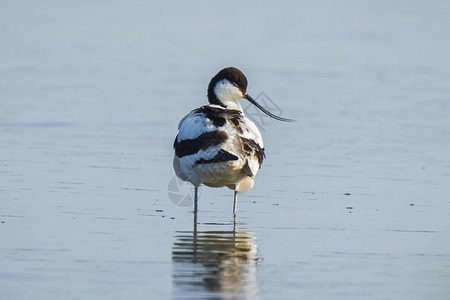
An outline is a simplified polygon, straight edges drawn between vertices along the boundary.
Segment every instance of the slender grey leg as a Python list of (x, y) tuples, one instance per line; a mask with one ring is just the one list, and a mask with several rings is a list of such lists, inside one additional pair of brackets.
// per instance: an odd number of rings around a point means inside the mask
[(237, 193), (238, 192), (234, 191), (234, 199), (233, 212), (234, 216), (236, 216), (237, 202)]
[(195, 187), (195, 191), (194, 204), (194, 212), (196, 213), (198, 209), (198, 187)]

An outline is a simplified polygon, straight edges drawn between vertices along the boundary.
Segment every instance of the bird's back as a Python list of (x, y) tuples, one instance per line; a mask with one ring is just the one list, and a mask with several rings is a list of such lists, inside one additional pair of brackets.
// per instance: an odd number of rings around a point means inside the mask
[(182, 180), (189, 181), (196, 186), (203, 184), (211, 186), (226, 186), (234, 188), (247, 177), (253, 179), (264, 159), (264, 149), (261, 135), (255, 124), (245, 117), (240, 110), (224, 108), (218, 105), (206, 105), (192, 111), (180, 121), (178, 128), (178, 134), (174, 142), (174, 168), (176, 173)]

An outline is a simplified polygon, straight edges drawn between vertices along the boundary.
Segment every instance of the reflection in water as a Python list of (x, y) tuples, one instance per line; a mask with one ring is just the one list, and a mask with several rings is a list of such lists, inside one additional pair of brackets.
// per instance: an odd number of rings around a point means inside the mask
[[(172, 253), (172, 259), (174, 267), (173, 278), (175, 295), (199, 298), (226, 298), (238, 296), (247, 298), (257, 294), (256, 267), (258, 260), (257, 249), (252, 232), (236, 231), (236, 222), (229, 224), (232, 230), (220, 230), (201, 231), (197, 229), (197, 215), (194, 213), (194, 226), (193, 231), (177, 231)], [(201, 225), (215, 227), (219, 229), (225, 225), (208, 223)], [(239, 222), (239, 226), (244, 225)]]

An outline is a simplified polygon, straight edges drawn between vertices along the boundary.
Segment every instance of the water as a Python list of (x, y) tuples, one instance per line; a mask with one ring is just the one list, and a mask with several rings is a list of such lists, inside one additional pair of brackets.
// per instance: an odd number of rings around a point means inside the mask
[(202, 231), (198, 229), (198, 215), (194, 215), (193, 231), (177, 231), (176, 240), (173, 247), (172, 258), (174, 267), (173, 272), (173, 279), (175, 295), (185, 295), (188, 291), (191, 298), (214, 297), (224, 298), (233, 297), (254, 297), (258, 296), (257, 267), (259, 259), (256, 244), (252, 232), (239, 231), (234, 220), (231, 227), (230, 223), (227, 231), (223, 228), (228, 224), (207, 223), (203, 225), (210, 230)]
[[(212, 3), (82, 2), (39, 2), (15, 1), (0, 4), (0, 223), (0, 299), (87, 299), (207, 298), (420, 299), (450, 299), (450, 118), (449, 4), (444, 1), (362, 1), (298, 3), (242, 2)], [(253, 190), (238, 198), (238, 217), (232, 218), (232, 190), (203, 188), (196, 221), (191, 209), (169, 199), (168, 188), (173, 178), (171, 149), (178, 121), (192, 109), (205, 103), (207, 81), (222, 67), (231, 65), (241, 68), (249, 79), (249, 94), (256, 98), (263, 91), (268, 104), (275, 102), (285, 117), (298, 119), (293, 125), (259, 118), (267, 155)], [(187, 185), (179, 186), (182, 198), (191, 192)]]

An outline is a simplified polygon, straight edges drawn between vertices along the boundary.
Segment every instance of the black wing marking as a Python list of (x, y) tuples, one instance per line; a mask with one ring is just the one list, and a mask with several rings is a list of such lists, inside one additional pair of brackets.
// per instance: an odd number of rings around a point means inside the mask
[(264, 148), (260, 147), (259, 144), (254, 141), (254, 140), (241, 137), (243, 145), (243, 149), (247, 157), (248, 156), (256, 156), (257, 159), (260, 166), (261, 166), (265, 157)]
[(188, 139), (178, 142), (178, 137), (175, 138), (174, 145), (175, 153), (179, 158), (197, 153), (200, 150), (205, 150), (212, 146), (216, 146), (227, 141), (228, 136), (226, 132), (220, 131), (211, 131), (209, 132), (205, 132), (200, 135), (194, 139)]
[(194, 114), (202, 114), (212, 122), (214, 126), (218, 128), (224, 126), (227, 120), (227, 119), (232, 118), (237, 120), (238, 119), (242, 116), (241, 112), (239, 110), (231, 109), (227, 109), (223, 108), (213, 107), (207, 105), (201, 107), (194, 110)]
[(219, 150), (219, 151), (213, 158), (206, 160), (202, 158), (196, 161), (195, 163), (198, 164), (204, 164), (222, 162), (227, 161), (231, 161), (238, 160), (238, 157), (222, 149)]

